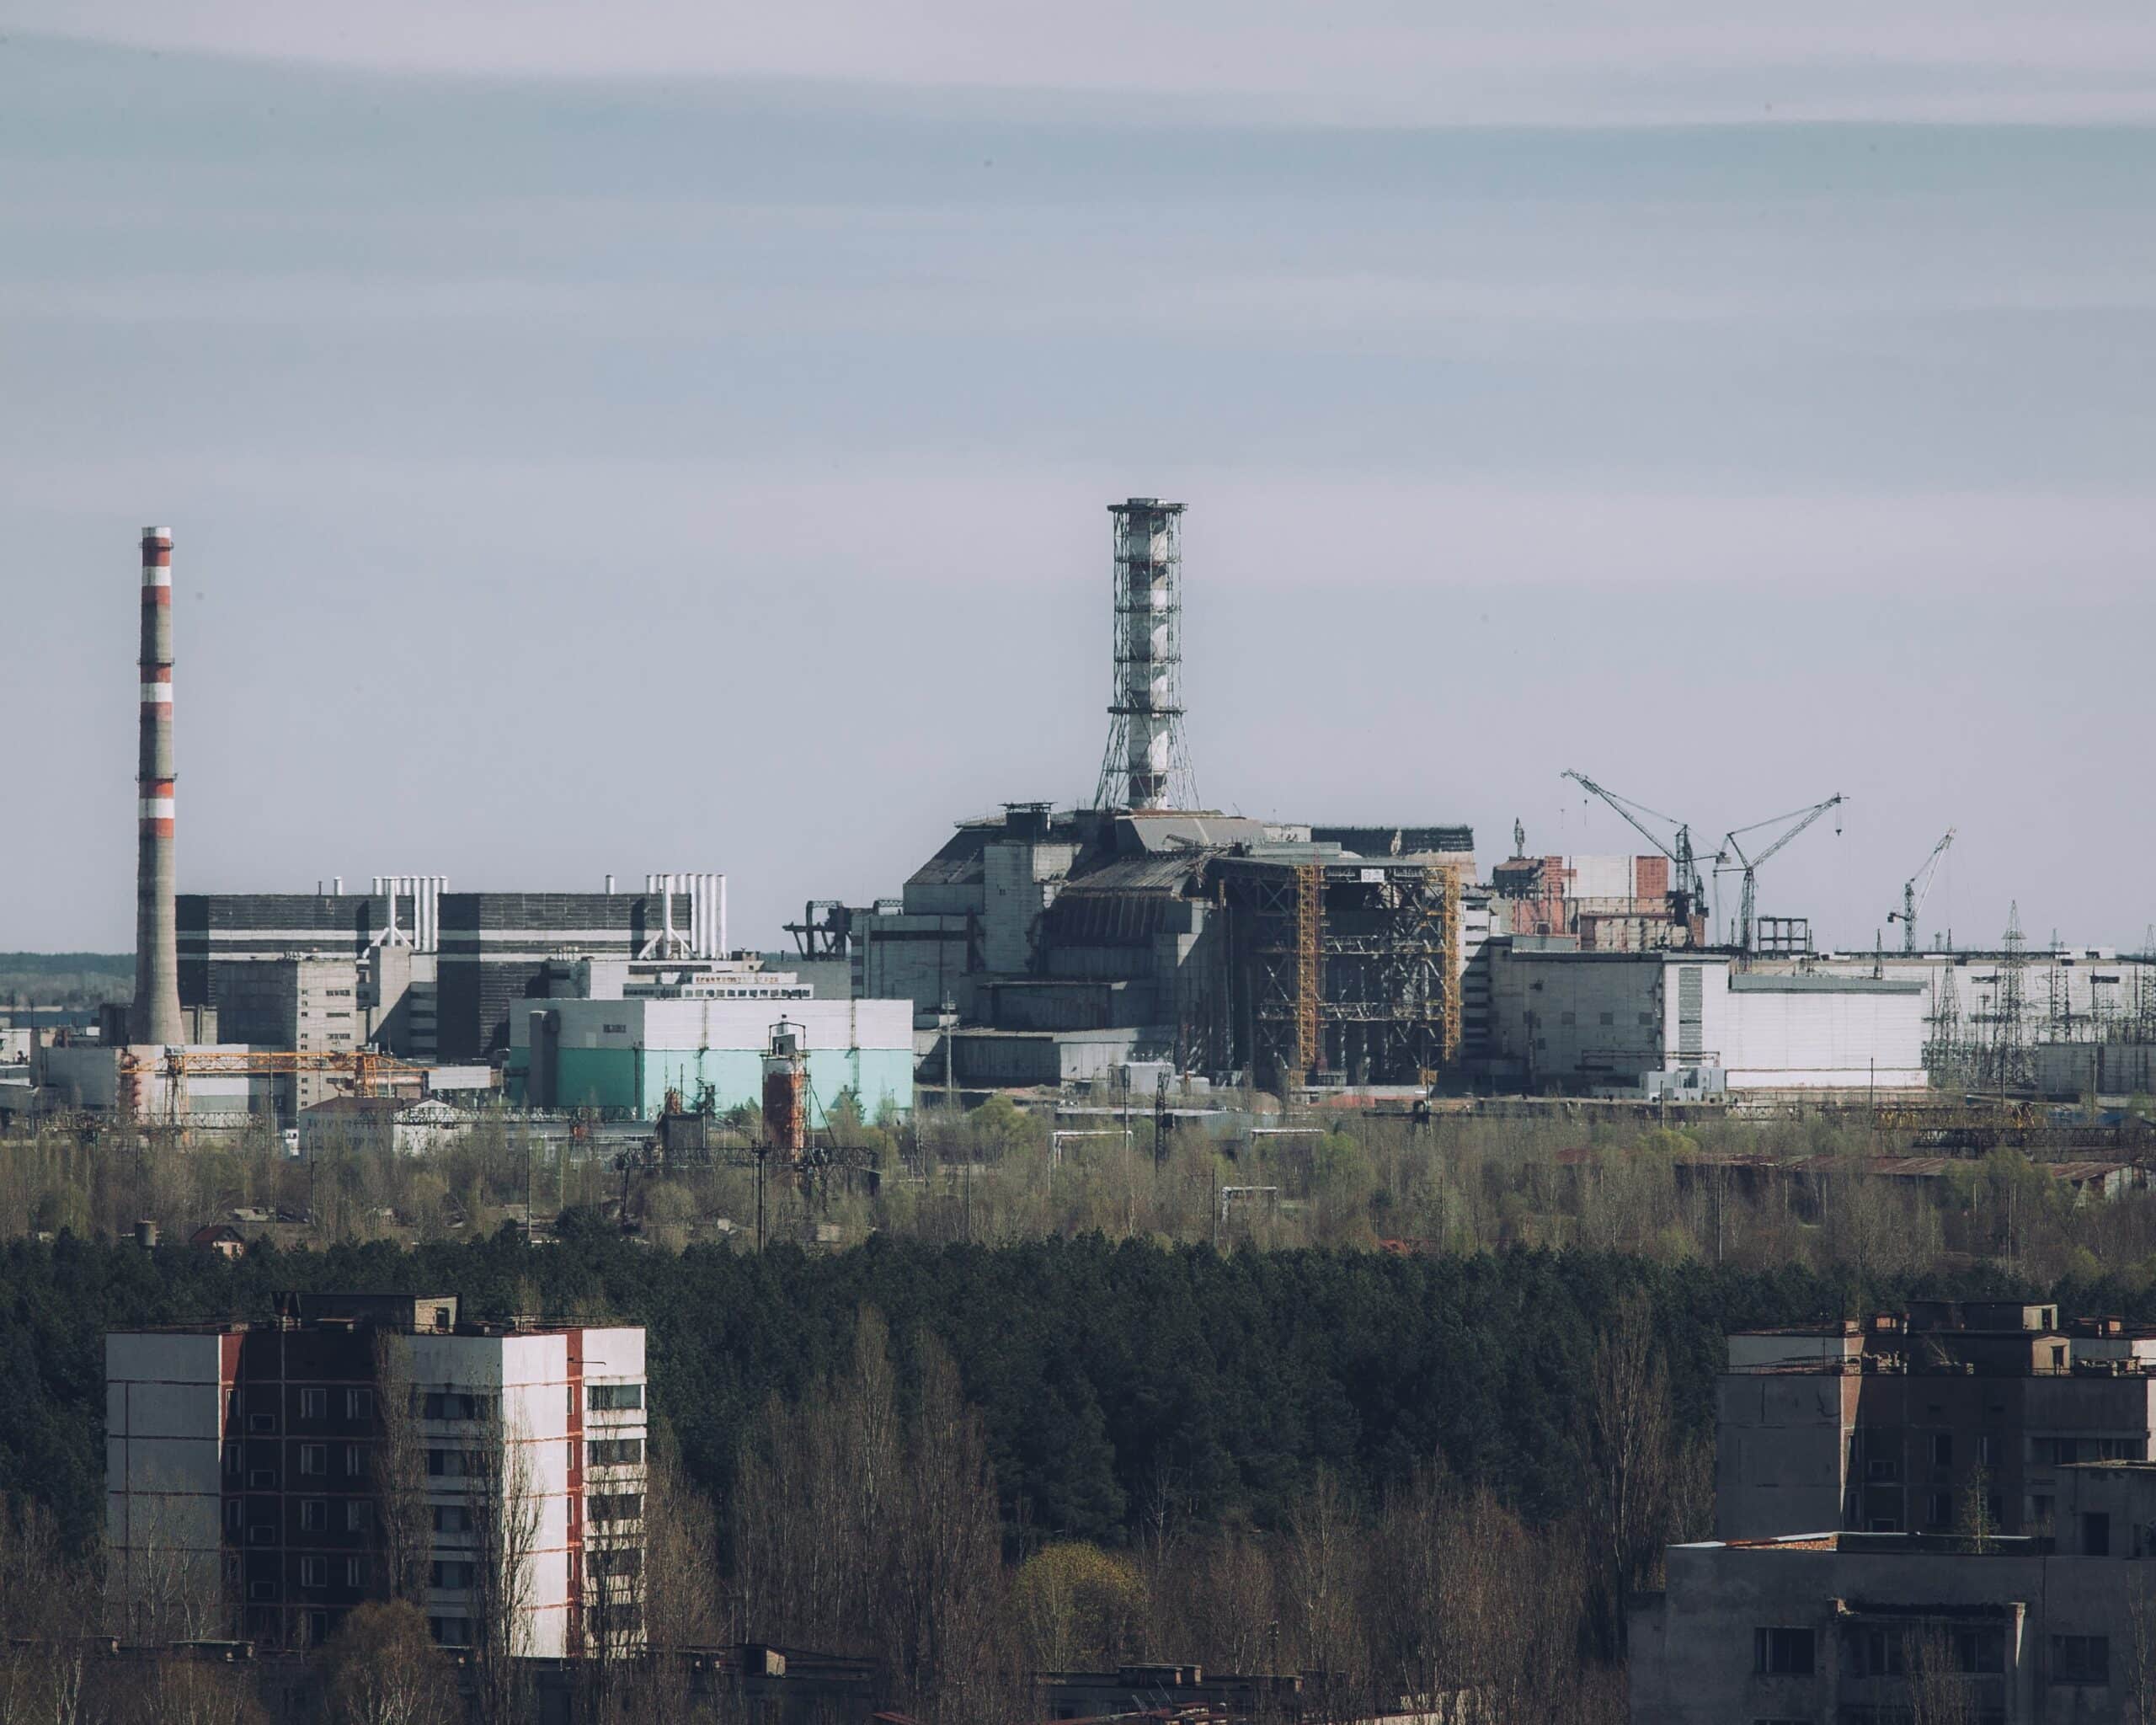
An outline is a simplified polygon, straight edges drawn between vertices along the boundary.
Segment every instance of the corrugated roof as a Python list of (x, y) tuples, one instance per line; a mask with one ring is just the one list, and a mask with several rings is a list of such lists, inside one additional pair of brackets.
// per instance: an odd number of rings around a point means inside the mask
[(1001, 822), (962, 825), (934, 855), (909, 878), (907, 885), (960, 885), (980, 884), (984, 879), (984, 854), (986, 845), (1002, 830)]
[(1059, 890), (1058, 901), (1071, 897), (1107, 894), (1167, 894), (1179, 896), (1198, 880), (1209, 852), (1186, 850), (1163, 854), (1144, 855), (1118, 859), (1068, 879)]

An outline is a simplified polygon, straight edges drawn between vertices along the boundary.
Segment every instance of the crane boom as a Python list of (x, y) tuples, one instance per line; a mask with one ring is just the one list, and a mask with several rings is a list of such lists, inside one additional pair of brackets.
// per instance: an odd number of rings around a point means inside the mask
[[(1562, 775), (1604, 802), (1630, 824), (1661, 854), (1672, 860), (1674, 870), (1673, 898), (1682, 896), (1681, 917), (1689, 924), (1691, 908), (1705, 901), (1705, 887), (1699, 873), (1689, 824), (1620, 796), (1580, 772), (1567, 769)], [(1668, 824), (1675, 829), (1673, 839), (1667, 843), (1638, 818), (1642, 814)]]
[(1904, 884), (1903, 911), (1889, 912), (1889, 923), (1899, 920), (1903, 925), (1903, 953), (1915, 953), (1918, 943), (1916, 929), (1917, 917), (1934, 884), (1941, 859), (1955, 839), (1958, 829), (1950, 828), (1932, 848), (1919, 871)]
[[(1814, 804), (1732, 830), (1725, 836), (1725, 846), (1737, 857), (1742, 873), (1739, 947), (1748, 953), (1754, 948), (1756, 871), (1824, 814), (1847, 800), (1840, 793)], [(1794, 822), (1755, 857), (1748, 857), (1738, 841), (1741, 836), (1787, 821)]]

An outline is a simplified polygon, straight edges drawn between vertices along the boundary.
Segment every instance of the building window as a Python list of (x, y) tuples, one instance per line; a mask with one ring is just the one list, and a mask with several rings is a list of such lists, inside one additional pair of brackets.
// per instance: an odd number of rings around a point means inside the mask
[(248, 1542), (252, 1545), (264, 1546), (272, 1546), (277, 1543), (277, 1527), (269, 1524), (260, 1524), (248, 1529)]
[(224, 1471), (228, 1476), (237, 1477), (243, 1471), (243, 1448), (237, 1445), (227, 1446), (224, 1451)]
[(421, 1398), (420, 1416), (430, 1420), (472, 1421), (484, 1418), (488, 1411), (486, 1398), (476, 1394), (429, 1391)]
[(470, 1618), (460, 1616), (431, 1616), (429, 1619), (430, 1630), (439, 1645), (452, 1648), (462, 1648), (470, 1646), (472, 1636)]
[(275, 1490), (279, 1479), (275, 1469), (258, 1468), (248, 1471), (247, 1485), (250, 1490)]
[(1947, 1433), (1934, 1434), (1930, 1441), (1931, 1460), (1934, 1467), (1948, 1468), (1953, 1465), (1953, 1439), (1951, 1434)]
[(1560, 1025), (1565, 1027), (1570, 1027), (1575, 1025), (1576, 1015), (1572, 1011), (1562, 1011), (1560, 1015)]
[(367, 1470), (368, 1451), (364, 1445), (350, 1444), (345, 1446), (344, 1467), (346, 1477), (355, 1479), (365, 1478)]
[(2058, 1685), (2107, 1685), (2109, 1680), (2108, 1638), (2100, 1635), (2054, 1635), (2050, 1637), (2052, 1683)]
[(643, 1407), (643, 1386), (640, 1384), (592, 1384), (587, 1389), (587, 1405), (590, 1411), (603, 1412), (639, 1410)]
[(595, 1577), (632, 1577), (641, 1573), (642, 1551), (639, 1547), (624, 1546), (617, 1548), (594, 1550), (590, 1556), (590, 1573)]
[(302, 1530), (308, 1532), (319, 1532), (326, 1530), (328, 1525), (328, 1503), (322, 1499), (306, 1499), (302, 1502), (300, 1520)]
[(237, 1554), (226, 1554), (222, 1566), (223, 1582), (227, 1587), (237, 1589), (242, 1583), (243, 1577), (243, 1559)]
[(347, 1421), (370, 1422), (372, 1418), (372, 1391), (366, 1387), (346, 1390), (344, 1398), (344, 1412)]
[(469, 1562), (456, 1560), (436, 1560), (431, 1563), (430, 1583), (432, 1588), (448, 1590), (462, 1590), (471, 1587), (474, 1566)]
[(302, 1388), (300, 1392), (300, 1414), (302, 1420), (318, 1422), (325, 1418), (327, 1413), (327, 1391), (321, 1388)]
[(1996, 1466), (1999, 1461), (2000, 1448), (1998, 1434), (1988, 1432), (1979, 1434), (1976, 1439), (1976, 1459), (1978, 1465), (1986, 1467)]
[(1934, 1493), (1929, 1495), (1928, 1519), (1930, 1525), (1935, 1528), (1947, 1527), (1953, 1521), (1953, 1504), (1951, 1494), (1945, 1493)]
[(255, 1602), (274, 1602), (278, 1597), (276, 1584), (274, 1581), (258, 1580), (248, 1583), (248, 1595), (250, 1600)]
[(328, 1573), (328, 1559), (318, 1555), (302, 1557), (300, 1566), (302, 1586), (311, 1589), (319, 1589), (327, 1585)]
[(643, 1440), (636, 1439), (594, 1439), (587, 1445), (587, 1464), (593, 1468), (640, 1465), (643, 1460)]
[(224, 1523), (227, 1530), (237, 1532), (242, 1525), (244, 1505), (238, 1498), (228, 1498), (224, 1504)]
[(2111, 1553), (2109, 1514), (2102, 1512), (2084, 1512), (2081, 1517), (2083, 1556), (2107, 1557)]
[(322, 1476), (327, 1473), (327, 1446), (320, 1444), (303, 1444), (299, 1448), (299, 1471), (302, 1476)]
[(330, 1632), (328, 1614), (320, 1611), (312, 1611), (305, 1614), (307, 1644), (318, 1647), (327, 1642)]
[(432, 1527), (436, 1534), (459, 1535), (470, 1533), (472, 1526), (472, 1512), (467, 1505), (432, 1505)]
[(353, 1590), (364, 1590), (367, 1585), (366, 1569), (366, 1560), (364, 1557), (354, 1556), (345, 1559), (345, 1585)]
[(595, 1495), (589, 1499), (588, 1517), (594, 1523), (602, 1524), (638, 1520), (642, 1514), (642, 1498), (639, 1493)]
[(1956, 1632), (1955, 1644), (1957, 1670), (1965, 1674), (1986, 1674), (2004, 1673), (2005, 1655), (2005, 1634), (2004, 1629), (1964, 1629)]
[(448, 1449), (430, 1449), (426, 1453), (428, 1474), (431, 1477), (447, 1478), (463, 1478), (472, 1474), (471, 1459), (465, 1451)]
[(1861, 1645), (1861, 1674), (1867, 1676), (1901, 1676), (1904, 1671), (1904, 1637), (1901, 1631), (1875, 1627), (1866, 1631)]
[(1812, 1675), (1815, 1668), (1815, 1632), (1809, 1628), (1787, 1627), (1761, 1627), (1754, 1630), (1755, 1673), (1764, 1674)]
[(364, 1499), (352, 1499), (346, 1503), (346, 1528), (347, 1531), (363, 1532), (369, 1530), (372, 1525), (371, 1503)]

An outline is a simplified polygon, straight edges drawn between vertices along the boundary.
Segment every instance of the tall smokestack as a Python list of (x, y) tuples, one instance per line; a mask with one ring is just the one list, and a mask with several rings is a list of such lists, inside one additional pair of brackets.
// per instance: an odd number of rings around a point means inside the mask
[(1096, 798), (1097, 807), (1138, 809), (1194, 809), (1197, 800), (1183, 740), (1180, 686), (1180, 574), (1179, 518), (1184, 505), (1148, 497), (1108, 506), (1114, 520), (1115, 692), (1109, 710), (1112, 724)]
[(138, 773), (138, 885), (136, 993), (130, 1017), (130, 1039), (137, 1044), (174, 1045), (184, 1041), (177, 981), (172, 701), (171, 536), (168, 528), (146, 527), (141, 538), (142, 565)]

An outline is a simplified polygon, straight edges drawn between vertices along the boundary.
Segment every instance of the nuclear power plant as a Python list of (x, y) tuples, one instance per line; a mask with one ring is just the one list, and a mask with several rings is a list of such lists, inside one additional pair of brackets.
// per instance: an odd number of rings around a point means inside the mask
[[(1572, 770), (1563, 775), (1630, 823), (1649, 848), (1610, 856), (1532, 854), (1517, 822), (1510, 856), (1481, 868), (1470, 827), (1442, 809), (1401, 809), (1393, 820), (1257, 820), (1202, 805), (1184, 727), (1184, 504), (1137, 495), (1109, 505), (1108, 725), (1093, 798), (1079, 808), (1023, 796), (963, 819), (891, 895), (863, 905), (809, 899), (792, 969), (731, 944), (723, 873), (653, 871), (636, 889), (458, 889), (442, 873), (397, 873), (276, 894), (176, 890), (172, 531), (141, 534), (136, 992), (97, 1038), (45, 1038), (25, 1085), (0, 1087), (0, 1109), (98, 1108), (195, 1124), (449, 1099), (638, 1121), (696, 1098), (706, 1108), (764, 1104), (777, 1043), (802, 1086), (788, 1133), (811, 1130), (841, 1095), (870, 1118), (905, 1116), (919, 1080), (970, 1093), (1090, 1086), (1263, 1088), (1283, 1094), (1476, 1091), (1700, 1101), (1977, 1087), (2017, 1095), (2156, 1088), (2156, 965), (2106, 948), (2032, 948), (2016, 927), (1986, 949), (1920, 941), (1916, 922), (1952, 832), (1900, 889), (1898, 951), (1838, 953), (1815, 946), (1808, 919), (1763, 911), (1758, 879), (1770, 862), (1848, 800), (1836, 794), (1707, 841), (1705, 825), (1662, 814)], [(1719, 927), (1709, 875), (1742, 881)]]

